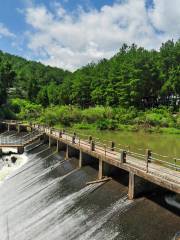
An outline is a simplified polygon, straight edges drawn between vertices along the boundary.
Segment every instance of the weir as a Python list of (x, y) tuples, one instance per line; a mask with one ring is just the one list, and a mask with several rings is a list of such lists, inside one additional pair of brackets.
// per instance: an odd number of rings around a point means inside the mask
[[(109, 177), (113, 177), (113, 172), (118, 169), (120, 174), (124, 174), (128, 175), (128, 198), (131, 200), (138, 196), (159, 186), (172, 191), (176, 193), (180, 193), (180, 168), (178, 164), (176, 165), (170, 163), (166, 163), (167, 167), (162, 163), (160, 165), (157, 158), (153, 157), (153, 152), (148, 149), (144, 155), (116, 148), (113, 141), (110, 146), (105, 145), (95, 141), (91, 136), (87, 139), (82, 139), (74, 133), (70, 134), (66, 132), (35, 124), (28, 125), (24, 125), (18, 122), (12, 122), (10, 123), (5, 121), (1, 123), (2, 129), (7, 129), (8, 131), (12, 128), (20, 132), (22, 129), (28, 131), (31, 137), (27, 139), (19, 145), (13, 146), (19, 148), (19, 153), (23, 152), (24, 147), (28, 144), (31, 143), (39, 138), (45, 142), (48, 142), (49, 147), (55, 146), (57, 152), (64, 151), (66, 160), (73, 157), (78, 158), (78, 167), (81, 168), (86, 165), (93, 165), (98, 171), (97, 179), (93, 179), (95, 183), (104, 179), (105, 180)], [(32, 133), (36, 131), (36, 135)], [(141, 160), (143, 156), (144, 160)]]

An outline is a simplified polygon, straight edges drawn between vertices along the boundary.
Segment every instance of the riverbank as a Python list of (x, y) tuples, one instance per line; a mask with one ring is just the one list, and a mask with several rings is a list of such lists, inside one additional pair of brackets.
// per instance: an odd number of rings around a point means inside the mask
[(124, 131), (139, 132), (143, 130), (145, 132), (152, 133), (180, 134), (180, 111), (178, 110), (175, 112), (170, 108), (165, 107), (153, 108), (145, 110), (140, 110), (132, 107), (128, 108), (116, 107), (117, 108), (99, 106), (91, 107), (84, 109), (78, 108), (80, 107), (70, 105), (66, 106), (52, 106), (45, 108), (38, 104), (33, 103), (25, 100), (17, 99), (13, 99), (10, 103), (10, 109), (15, 113), (17, 118), (23, 120), (30, 122), (31, 121), (36, 122), (40, 124), (46, 124), (50, 126), (55, 126), (59, 128), (70, 127), (75, 129), (104, 130), (111, 130)]

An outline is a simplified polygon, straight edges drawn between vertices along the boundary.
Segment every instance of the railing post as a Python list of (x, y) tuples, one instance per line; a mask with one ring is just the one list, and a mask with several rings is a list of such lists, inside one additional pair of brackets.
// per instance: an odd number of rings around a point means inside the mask
[(72, 138), (72, 144), (75, 144), (76, 135), (73, 135)]
[(114, 151), (115, 146), (115, 142), (112, 141), (111, 144), (111, 151)]
[(92, 136), (89, 136), (89, 144), (91, 144), (92, 140)]
[(59, 134), (59, 138), (62, 138), (62, 131), (60, 131)]
[(52, 128), (50, 128), (50, 133), (52, 136)]
[(91, 151), (95, 151), (95, 142), (93, 141), (91, 141)]
[(127, 152), (124, 150), (122, 150), (120, 157), (121, 164), (122, 163), (126, 163), (126, 158)]
[(177, 168), (176, 165), (177, 167), (176, 162), (176, 158), (174, 158), (175, 169), (177, 172)]
[(148, 174), (148, 163), (151, 162), (151, 158), (152, 154), (151, 150), (147, 149), (146, 152), (146, 171)]
[(105, 154), (105, 158), (106, 158), (107, 148), (106, 150), (106, 145), (104, 145)]

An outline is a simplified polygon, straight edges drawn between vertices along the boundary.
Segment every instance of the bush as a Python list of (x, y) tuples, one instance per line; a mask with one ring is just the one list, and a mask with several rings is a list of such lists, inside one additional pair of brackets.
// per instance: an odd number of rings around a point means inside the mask
[(132, 124), (134, 119), (138, 116), (138, 113), (136, 109), (132, 107), (133, 108), (117, 108), (113, 111), (116, 111), (114, 112), (115, 118), (120, 124)]
[[(82, 117), (83, 121), (87, 122), (88, 123), (95, 123), (97, 121), (104, 120), (105, 118), (105, 112), (106, 112), (104, 107), (102, 107), (96, 106), (98, 107), (90, 108), (86, 109), (82, 111)], [(107, 113), (108, 115), (108, 112)]]
[(116, 120), (110, 119), (105, 119), (97, 121), (97, 129), (104, 130), (114, 130), (118, 128), (118, 124)]
[(153, 126), (169, 127), (173, 127), (175, 124), (175, 118), (174, 120), (173, 115), (170, 110), (164, 107), (160, 107), (162, 108), (156, 108), (149, 110), (145, 113), (145, 122)]
[(41, 122), (45, 123), (49, 125), (54, 125), (60, 123), (66, 126), (71, 126), (72, 123), (77, 123), (81, 121), (81, 113), (80, 109), (76, 108), (77, 107), (65, 106), (53, 106), (55, 107), (50, 107), (46, 109), (45, 110), (42, 115), (41, 120)]
[(11, 110), (15, 112), (18, 118), (22, 119), (23, 120), (33, 120), (38, 118), (39, 117), (40, 117), (42, 110), (42, 106), (31, 102), (26, 100), (18, 99), (12, 99), (10, 103), (11, 107)]

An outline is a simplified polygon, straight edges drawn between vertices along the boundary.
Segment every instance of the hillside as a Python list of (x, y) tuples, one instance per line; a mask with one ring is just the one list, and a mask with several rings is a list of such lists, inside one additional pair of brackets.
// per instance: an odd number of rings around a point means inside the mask
[(5, 53), (0, 52), (0, 74), (1, 94), (3, 96), (0, 103), (3, 103), (6, 97), (6, 88), (9, 87), (16, 89), (16, 96), (41, 104), (45, 107), (52, 104), (55, 105), (59, 104), (64, 105), (70, 104), (82, 107), (86, 107), (98, 105), (118, 107), (119, 106), (128, 107), (133, 106), (140, 109), (156, 107), (160, 105), (171, 106), (177, 109), (179, 105), (180, 89), (180, 40), (176, 42), (168, 41), (162, 45), (159, 51), (152, 50), (150, 51), (135, 45), (129, 46), (124, 44), (116, 55), (109, 60), (104, 59), (96, 64), (92, 63), (80, 69), (73, 73), (57, 68), (50, 67), (33, 61), (28, 61), (22, 58)]

